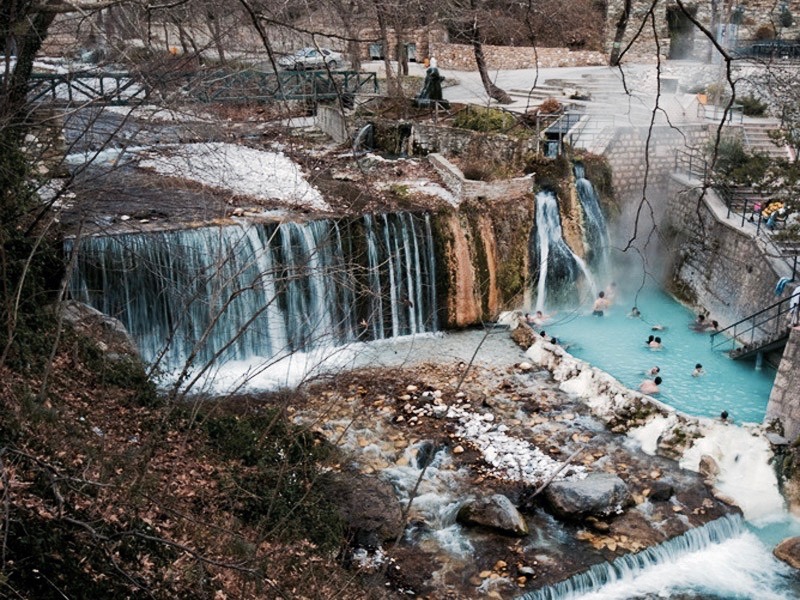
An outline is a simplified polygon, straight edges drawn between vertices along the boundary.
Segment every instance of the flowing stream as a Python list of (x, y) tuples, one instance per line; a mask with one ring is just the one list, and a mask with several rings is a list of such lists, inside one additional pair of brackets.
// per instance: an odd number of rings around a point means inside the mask
[(278, 361), (299, 353), (340, 346), (351, 342), (424, 333), (438, 330), (435, 287), (436, 268), (429, 217), (401, 213), (366, 216), (359, 220), (341, 221), (325, 220), (267, 225), (245, 223), (216, 227), (92, 237), (80, 240), (77, 264), (71, 283), (71, 296), (121, 320), (134, 337), (145, 360), (170, 373), (185, 367), (218, 369), (226, 363), (259, 358)]
[[(145, 359), (168, 372), (197, 369), (213, 371), (225, 387), (253, 380), (263, 387), (292, 385), (327, 362), (350, 366), (403, 364), (428, 357), (438, 360), (469, 360), (482, 334), (475, 332), (442, 336), (438, 331), (434, 242), (429, 217), (402, 213), (365, 216), (360, 219), (262, 225), (242, 224), (81, 239), (70, 295), (122, 321), (133, 335)], [(743, 503), (747, 520), (723, 519), (644, 552), (601, 565), (556, 586), (523, 596), (527, 600), (581, 598), (602, 600), (662, 597), (737, 599), (776, 599), (800, 597), (786, 567), (770, 556), (771, 538), (797, 530), (797, 523), (784, 512), (775, 480), (764, 473), (767, 457), (743, 431), (731, 425), (729, 431), (710, 430), (681, 463), (694, 469), (701, 453), (715, 454), (723, 469), (720, 486)], [(536, 222), (530, 250), (535, 272), (536, 308), (578, 301), (577, 286), (596, 295), (594, 271), (606, 269), (608, 240), (595, 192), (576, 166), (578, 192), (583, 208), (587, 262), (575, 254), (563, 240), (557, 198), (547, 190), (536, 195)], [(456, 506), (447, 488), (459, 474), (446, 470), (447, 454), (417, 447), (415, 456), (428, 455), (429, 473), (414, 508), (429, 528), (417, 535), (421, 543), (431, 540), (460, 560), (468, 560), (470, 547), (453, 523)], [(573, 343), (578, 351), (590, 334), (585, 325), (607, 326), (595, 336), (601, 341), (621, 337), (611, 326), (613, 319), (595, 319), (576, 313), (561, 313), (547, 330)], [(644, 354), (641, 330), (635, 336), (636, 375), (652, 362), (680, 352), (669, 331), (662, 355)], [(402, 496), (424, 465), (410, 460), (408, 465), (385, 472)], [(507, 361), (517, 354), (504, 344), (484, 346), (480, 359), (490, 362)], [(632, 434), (632, 442), (654, 450), (659, 422)], [(687, 368), (681, 361), (670, 374), (669, 386), (682, 380)], [(624, 325), (644, 327), (646, 323), (623, 320)], [(748, 505), (747, 495), (764, 500)], [(664, 398), (680, 406), (679, 396)], [(709, 369), (708, 381), (717, 374), (715, 367)], [(712, 405), (710, 414), (718, 414), (718, 405)], [(632, 388), (635, 380), (621, 377)], [(736, 416), (739, 409), (724, 405)], [(723, 442), (736, 439), (735, 448)]]
[(533, 276), (536, 283), (536, 310), (543, 310), (548, 302), (556, 305), (575, 302), (580, 299), (576, 296), (577, 286), (582, 280), (590, 289), (593, 297), (597, 288), (594, 278), (585, 261), (573, 252), (564, 240), (557, 199), (553, 191), (545, 190), (536, 194), (536, 211), (535, 242), (532, 246), (532, 264), (537, 269)]

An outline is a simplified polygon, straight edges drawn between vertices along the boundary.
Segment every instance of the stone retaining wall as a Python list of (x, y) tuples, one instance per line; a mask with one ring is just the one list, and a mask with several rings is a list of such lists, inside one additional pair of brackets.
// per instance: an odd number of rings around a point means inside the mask
[(479, 156), (488, 161), (495, 160), (512, 162), (520, 158), (524, 154), (536, 151), (536, 139), (517, 139), (501, 134), (488, 134), (469, 130), (424, 123), (414, 123), (412, 131), (412, 147), (415, 155), (424, 155), (434, 152), (438, 152), (448, 155), (474, 155)]
[(342, 144), (352, 139), (347, 128), (347, 121), (339, 109), (323, 105), (318, 105), (316, 110), (315, 123), (318, 128), (329, 136), (336, 142)]
[(616, 197), (623, 202), (642, 197), (643, 172), (648, 168), (648, 196), (663, 191), (667, 186), (667, 182), (675, 167), (675, 151), (702, 147), (709, 136), (709, 125), (683, 126), (680, 130), (667, 126), (654, 126), (651, 134), (648, 127), (632, 127), (618, 128), (604, 154), (607, 158), (613, 174), (613, 183)]
[(673, 242), (673, 266), (670, 286), (679, 297), (708, 311), (724, 327), (777, 301), (774, 295), (775, 285), (780, 276), (772, 262), (766, 259), (764, 250), (753, 237), (739, 228), (737, 218), (725, 219), (727, 210), (713, 190), (707, 190), (705, 200), (698, 205), (699, 191), (697, 183), (675, 175), (670, 180), (667, 203), (668, 231), (664, 232)]
[(765, 421), (769, 423), (778, 418), (783, 426), (784, 435), (790, 442), (795, 440), (800, 434), (800, 327), (794, 327), (791, 332), (789, 340), (785, 348), (775, 380), (767, 408)]
[[(508, 69), (521, 69), (555, 67), (590, 66), (605, 65), (609, 63), (607, 57), (603, 52), (591, 51), (573, 51), (566, 48), (542, 48), (484, 45), (483, 50), (489, 70)], [(439, 68), (450, 69), (458, 71), (473, 71), (477, 70), (473, 47), (465, 44), (439, 43), (430, 43), (430, 55), (436, 58)]]
[[(658, 54), (663, 58), (669, 57), (672, 44), (679, 43), (685, 51), (675, 50), (682, 55), (672, 57), (707, 61), (712, 53), (712, 44), (704, 34), (683, 17), (674, 0), (656, 3), (653, 9), (653, 17), (657, 38), (653, 33), (653, 23), (648, 19), (645, 27), (640, 31), (640, 27), (654, 3), (650, 0), (632, 0), (631, 5), (632, 9), (618, 49), (623, 50), (637, 37), (623, 57), (622, 62), (654, 62)], [(737, 31), (729, 30), (730, 43), (724, 36), (720, 43), (726, 47), (732, 47), (735, 43), (744, 44), (755, 38), (759, 29), (772, 27), (776, 35), (785, 40), (795, 39), (800, 31), (800, 0), (787, 0), (786, 5), (794, 18), (792, 26), (785, 28), (780, 27), (781, 3), (774, 0), (741, 0), (733, 4), (742, 7), (742, 12)], [(716, 32), (719, 24), (729, 24), (732, 20), (732, 4), (726, 2), (712, 2), (705, 0), (697, 0), (685, 3), (687, 10), (711, 32)], [(608, 0), (606, 12), (605, 43), (606, 51), (610, 54), (614, 48), (618, 24), (627, 0)], [(675, 26), (670, 32), (669, 19), (684, 20), (687, 30), (680, 41), (681, 33)]]
[(431, 164), (440, 175), (446, 187), (457, 197), (462, 200), (471, 199), (496, 200), (519, 197), (532, 192), (533, 180), (532, 176), (521, 177), (489, 182), (466, 179), (459, 168), (437, 153), (432, 153), (427, 157)]

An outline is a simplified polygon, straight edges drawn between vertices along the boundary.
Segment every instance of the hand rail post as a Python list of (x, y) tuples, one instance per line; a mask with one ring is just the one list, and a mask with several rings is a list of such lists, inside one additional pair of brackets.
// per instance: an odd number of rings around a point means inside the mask
[(742, 212), (741, 225), (743, 227), (745, 223), (746, 219), (746, 216), (748, 200), (749, 199), (745, 198), (744, 201)]

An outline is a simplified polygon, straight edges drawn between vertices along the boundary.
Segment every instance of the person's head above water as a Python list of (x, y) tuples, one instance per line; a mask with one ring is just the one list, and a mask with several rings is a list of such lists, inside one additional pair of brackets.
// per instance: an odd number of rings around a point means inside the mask
[(656, 385), (660, 385), (662, 382), (662, 378), (658, 376), (656, 378), (655, 376), (654, 382)]
[(604, 291), (600, 291), (598, 295), (599, 298), (603, 298), (605, 297), (605, 293)]
[(695, 369), (702, 369), (702, 364), (698, 363), (695, 365)]

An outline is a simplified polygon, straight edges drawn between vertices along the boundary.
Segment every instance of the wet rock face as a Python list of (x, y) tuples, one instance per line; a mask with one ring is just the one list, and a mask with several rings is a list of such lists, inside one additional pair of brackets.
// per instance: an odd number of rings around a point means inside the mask
[(550, 509), (557, 515), (566, 519), (580, 519), (588, 516), (605, 517), (622, 512), (624, 508), (632, 504), (632, 498), (627, 486), (623, 480), (615, 475), (604, 473), (592, 473), (582, 480), (553, 482), (545, 489), (545, 498)]
[(773, 551), (773, 554), (779, 559), (796, 569), (800, 569), (800, 537), (793, 537), (785, 540), (778, 544)]
[(395, 539), (402, 533), (404, 526), (400, 505), (391, 484), (378, 479), (365, 476), (340, 473), (332, 473), (325, 483), (327, 492), (337, 505), (356, 546), (367, 547), (378, 547), (381, 542)]
[(468, 502), (462, 506), (457, 515), (457, 520), (462, 523), (480, 525), (514, 535), (524, 536), (529, 533), (528, 526), (524, 518), (507, 497), (501, 494), (495, 494), (489, 497), (481, 498)]

